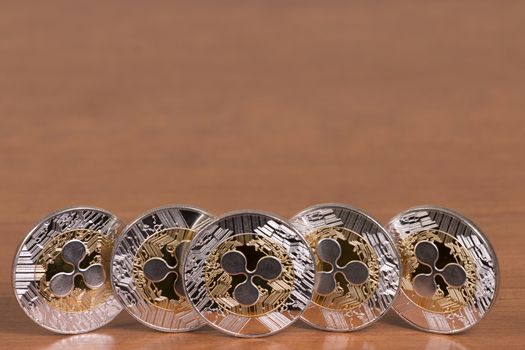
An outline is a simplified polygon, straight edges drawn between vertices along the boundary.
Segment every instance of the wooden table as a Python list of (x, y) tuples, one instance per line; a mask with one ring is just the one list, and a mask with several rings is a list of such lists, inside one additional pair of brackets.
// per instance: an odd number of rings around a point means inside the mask
[[(401, 1), (232, 1), (151, 2), (110, 1), (106, 3), (21, 1), (0, 4), (0, 223), (2, 228), (0, 298), (0, 347), (7, 349), (135, 349), (196, 348), (207, 349), (383, 349), (484, 349), (523, 347), (525, 325), (524, 226), (525, 204), (525, 2), (521, 1)], [(147, 209), (169, 203), (190, 203), (216, 213), (245, 208), (259, 208), (287, 218), (304, 207), (319, 202), (343, 202), (364, 209), (384, 222), (408, 206), (429, 203), (450, 207), (470, 217), (485, 230), (499, 255), (502, 279), (499, 298), (492, 312), (477, 327), (457, 336), (430, 335), (407, 326), (393, 313), (365, 330), (349, 334), (320, 332), (298, 324), (275, 336), (253, 340), (232, 339), (207, 328), (189, 334), (164, 334), (144, 328), (124, 313), (108, 326), (90, 334), (66, 337), (48, 333), (32, 323), (19, 308), (11, 292), (11, 263), (15, 249), (31, 227), (50, 211), (77, 204), (97, 205), (112, 211), (127, 222)]]

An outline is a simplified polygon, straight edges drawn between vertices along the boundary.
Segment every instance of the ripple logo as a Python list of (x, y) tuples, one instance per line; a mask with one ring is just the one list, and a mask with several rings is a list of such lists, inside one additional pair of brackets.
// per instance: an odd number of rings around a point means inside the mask
[(230, 251), (222, 256), (221, 261), (222, 268), (230, 275), (244, 275), (247, 279), (235, 287), (233, 292), (233, 296), (241, 305), (248, 306), (254, 305), (259, 300), (260, 294), (258, 289), (253, 282), (254, 277), (258, 277), (264, 280), (269, 281), (276, 279), (281, 275), (282, 270), (282, 266), (278, 259), (274, 257), (268, 256), (261, 258), (257, 263), (255, 270), (249, 271), (247, 267), (247, 260), (244, 254), (238, 251)]
[(439, 258), (439, 251), (435, 244), (429, 241), (422, 241), (417, 244), (415, 248), (415, 254), (419, 263), (430, 268), (431, 272), (427, 274), (421, 273), (416, 275), (413, 280), (414, 291), (421, 296), (426, 297), (432, 297), (437, 290), (436, 276), (441, 276), (447, 285), (455, 288), (463, 286), (467, 280), (466, 272), (458, 263), (448, 263), (443, 269), (439, 269), (436, 265)]
[(76, 276), (81, 276), (86, 286), (91, 289), (95, 289), (101, 287), (104, 283), (106, 279), (106, 275), (102, 264), (97, 263), (90, 265), (86, 268), (81, 268), (80, 265), (87, 255), (87, 249), (84, 243), (78, 240), (72, 240), (65, 244), (62, 250), (61, 255), (65, 263), (73, 267), (73, 272), (64, 272), (58, 273), (51, 278), (49, 286), (50, 289), (53, 294), (58, 297), (64, 297), (70, 294), (74, 287), (74, 280)]
[(168, 264), (163, 258), (150, 258), (144, 265), (144, 274), (146, 278), (153, 282), (161, 282), (170, 274), (175, 274), (175, 281), (173, 287), (175, 293), (180, 297), (184, 297), (185, 295), (183, 287), (183, 281), (181, 272), (183, 256), (189, 243), (188, 241), (184, 241), (177, 245), (175, 252), (175, 263), (173, 266)]
[(341, 246), (335, 239), (329, 238), (325, 238), (318, 241), (316, 249), (317, 254), (320, 260), (330, 265), (332, 270), (328, 271), (322, 271), (318, 272), (318, 280), (317, 293), (323, 295), (327, 295), (333, 292), (336, 288), (335, 274), (341, 273), (350, 284), (356, 285), (360, 285), (366, 282), (369, 276), (368, 266), (360, 261), (351, 261), (342, 267), (337, 263), (341, 256), (342, 252)]

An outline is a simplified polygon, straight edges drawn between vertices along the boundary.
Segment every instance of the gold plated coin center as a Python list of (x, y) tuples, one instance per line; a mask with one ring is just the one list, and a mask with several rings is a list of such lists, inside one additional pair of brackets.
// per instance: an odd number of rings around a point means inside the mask
[(39, 293), (47, 300), (52, 307), (67, 312), (80, 312), (88, 310), (105, 301), (112, 293), (109, 278), (109, 272), (108, 268), (111, 255), (112, 244), (109, 238), (95, 231), (83, 229), (79, 229), (64, 232), (54, 237), (44, 246), (38, 259), (35, 278), (38, 282)]
[(289, 297), (294, 287), (294, 271), (292, 261), (283, 247), (259, 235), (251, 234), (240, 234), (222, 242), (207, 258), (204, 270), (206, 287), (210, 298), (227, 311), (242, 316), (253, 317), (262, 315), (278, 309)]
[(320, 307), (333, 310), (350, 310), (358, 307), (371, 297), (377, 288), (379, 279), (379, 262), (373, 249), (362, 236), (348, 229), (341, 227), (330, 227), (312, 231), (305, 238), (314, 252), (317, 275), (317, 287), (314, 293), (312, 301)]
[(400, 251), (403, 265), (402, 290), (409, 299), (421, 308), (430, 311), (440, 313), (449, 313), (460, 309), (467, 304), (469, 300), (475, 296), (476, 276), (476, 268), (473, 260), (466, 248), (454, 237), (442, 231), (436, 230), (427, 230), (407, 237), (400, 243)]
[(133, 260), (133, 279), (138, 292), (142, 297), (145, 300), (159, 308), (174, 311), (178, 311), (191, 308), (184, 294), (183, 287), (183, 260), (189, 243), (195, 234), (195, 231), (187, 228), (173, 228), (171, 229), (165, 229), (153, 234), (147, 238), (138, 250)]

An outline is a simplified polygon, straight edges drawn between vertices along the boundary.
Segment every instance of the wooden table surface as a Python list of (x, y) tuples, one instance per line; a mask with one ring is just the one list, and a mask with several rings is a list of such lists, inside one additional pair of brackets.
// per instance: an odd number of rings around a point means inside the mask
[[(386, 348), (442, 349), (521, 348), (525, 339), (525, 237), (523, 233), (525, 212), (525, 2), (521, 1), (225, 1), (148, 1), (70, 2), (17, 1), (0, 3), (0, 223), (2, 232), (0, 275), (0, 349), (23, 349), (161, 349), (179, 347), (183, 349), (380, 349)], [(430, 335), (407, 326), (393, 312), (368, 329), (348, 334), (322, 332), (297, 324), (276, 336), (252, 340), (229, 338), (207, 328), (189, 334), (164, 334), (142, 327), (124, 312), (114, 322), (96, 332), (75, 336), (56, 336), (36, 326), (20, 310), (11, 291), (11, 263), (17, 246), (34, 224), (50, 211), (82, 203), (107, 208), (126, 222), (150, 208), (170, 203), (190, 203), (218, 214), (235, 209), (258, 208), (287, 218), (306, 206), (323, 202), (343, 202), (363, 209), (384, 222), (406, 207), (430, 203), (452, 208), (471, 218), (484, 229), (497, 251), (501, 268), (501, 289), (494, 309), (477, 327), (457, 336)]]

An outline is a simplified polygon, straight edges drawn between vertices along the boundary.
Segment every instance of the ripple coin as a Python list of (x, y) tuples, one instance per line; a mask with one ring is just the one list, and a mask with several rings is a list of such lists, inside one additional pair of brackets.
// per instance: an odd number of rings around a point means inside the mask
[(108, 323), (120, 312), (122, 307), (114, 295), (109, 280), (109, 264), (114, 240), (121, 225), (115, 216), (101, 209), (86, 207), (79, 207), (62, 210), (47, 217), (31, 230), (20, 246), (16, 255), (13, 268), (13, 284), (16, 297), (21, 307), (30, 318), (38, 324), (47, 329), (58, 333), (73, 334), (86, 332), (100, 327)]
[(383, 316), (393, 303), (398, 293), (400, 280), (400, 260), (395, 244), (386, 231), (375, 219), (358, 210), (342, 204), (322, 204), (305, 209), (290, 220), (293, 226), (304, 236), (314, 253), (317, 278), (317, 284), (311, 303), (302, 316), (302, 320), (315, 327), (333, 331), (352, 331), (368, 326)]
[(200, 230), (190, 245), (185, 264), (185, 289), (190, 301), (199, 314), (212, 326), (228, 334), (241, 337), (255, 337), (273, 334), (290, 325), (299, 318), (311, 299), (314, 283), (315, 273), (311, 252), (307, 244), (298, 232), (288, 223), (271, 215), (259, 212), (246, 211), (228, 214), (219, 218)]
[(211, 221), (212, 215), (199, 209), (186, 206), (174, 205), (152, 210), (142, 215), (124, 229), (123, 233), (115, 243), (111, 267), (112, 271), (112, 283), (116, 294), (131, 315), (146, 326), (162, 331), (173, 332), (189, 331), (200, 327), (205, 323), (190, 305), (185, 295), (183, 285), (183, 264), (189, 245), (199, 228)]
[(471, 222), (459, 214), (444, 208), (426, 206), (410, 209), (401, 213), (392, 220), (388, 226), (388, 230), (398, 245), (402, 260), (403, 269), (401, 293), (393, 308), (400, 316), (414, 326), (425, 331), (440, 333), (455, 333), (468, 329), (480, 321), (491, 308), (495, 300), (498, 287), (498, 266), (495, 253), (486, 236)]

